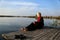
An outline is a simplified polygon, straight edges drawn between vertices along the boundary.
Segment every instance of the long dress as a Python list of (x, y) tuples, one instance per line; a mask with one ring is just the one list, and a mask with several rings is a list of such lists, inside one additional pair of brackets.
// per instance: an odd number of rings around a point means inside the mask
[(28, 31), (32, 31), (38, 29), (40, 29), (44, 27), (44, 21), (42, 16), (41, 18), (39, 17), (38, 16), (37, 21), (36, 20), (34, 24), (33, 21), (31, 24), (26, 27), (26, 28)]

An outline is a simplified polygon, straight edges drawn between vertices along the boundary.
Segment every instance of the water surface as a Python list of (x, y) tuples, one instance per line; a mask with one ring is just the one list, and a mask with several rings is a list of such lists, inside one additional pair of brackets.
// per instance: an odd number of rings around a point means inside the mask
[[(0, 34), (7, 33), (14, 31), (18, 31), (20, 28), (28, 26), (29, 24), (35, 21), (35, 19), (33, 18), (18, 18), (14, 17), (10, 18), (9, 16), (9, 18), (5, 17), (0, 17)], [(60, 20), (52, 19), (44, 19), (44, 25), (50, 27), (55, 27), (60, 28), (60, 24), (58, 24), (58, 21), (60, 23)]]
[[(0, 34), (8, 31), (8, 32), (11, 31), (16, 31), (22, 27), (26, 27), (27, 26), (31, 23), (35, 21), (35, 19), (33, 18), (18, 18), (14, 17), (16, 18), (12, 17), (14, 18), (1, 17), (0, 20)], [(46, 26), (50, 26), (48, 27), (53, 26), (51, 27), (56, 26), (56, 27), (60, 26), (60, 25), (55, 26), (57, 25), (53, 25), (56, 20), (54, 20), (56, 19), (44, 19), (44, 25)], [(60, 21), (60, 20), (58, 20), (56, 21)]]

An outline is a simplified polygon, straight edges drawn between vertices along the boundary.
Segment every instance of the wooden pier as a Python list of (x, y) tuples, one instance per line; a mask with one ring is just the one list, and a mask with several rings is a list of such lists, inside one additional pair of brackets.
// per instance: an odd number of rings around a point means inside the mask
[(21, 31), (21, 30), (17, 32), (13, 32), (6, 34), (2, 34), (2, 37), (7, 40), (21, 40), (19, 39), (15, 39), (15, 35), (19, 35), (22, 34), (26, 36), (27, 38), (23, 40), (60, 40), (60, 29), (48, 28), (43, 28), (45, 29), (41, 29), (33, 31), (25, 31), (27, 32)]

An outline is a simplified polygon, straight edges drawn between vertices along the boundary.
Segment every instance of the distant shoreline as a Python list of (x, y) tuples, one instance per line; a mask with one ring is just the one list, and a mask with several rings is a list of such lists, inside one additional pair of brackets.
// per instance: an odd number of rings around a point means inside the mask
[[(12, 16), (4, 15), (0, 15), (0, 17), (19, 17), (30, 18), (35, 18), (37, 16)], [(42, 16), (43, 18), (48, 19), (60, 19), (60, 16)]]

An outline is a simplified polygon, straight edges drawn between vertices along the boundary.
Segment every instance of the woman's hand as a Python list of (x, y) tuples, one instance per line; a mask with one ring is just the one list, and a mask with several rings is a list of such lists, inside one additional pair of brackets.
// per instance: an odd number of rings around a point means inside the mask
[(36, 24), (37, 20), (32, 23), (35, 24)]
[(35, 22), (32, 23), (35, 24)]

